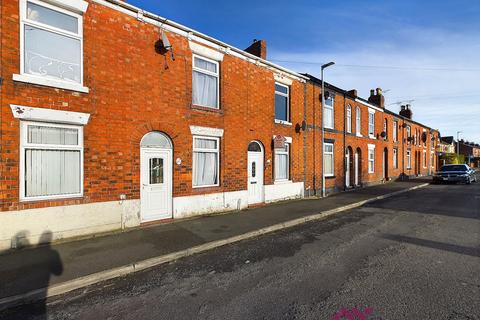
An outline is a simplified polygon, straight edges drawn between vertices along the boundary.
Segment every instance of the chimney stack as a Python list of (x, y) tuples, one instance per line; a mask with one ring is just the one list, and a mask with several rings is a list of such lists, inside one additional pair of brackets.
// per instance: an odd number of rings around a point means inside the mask
[(262, 59), (266, 60), (267, 56), (267, 48), (266, 41), (264, 40), (260, 40), (254, 39), (252, 44), (247, 48), (243, 51), (245, 51), (249, 53), (261, 58)]
[(350, 90), (346, 93), (355, 98), (359, 97), (358, 96), (358, 93), (356, 89), (351, 89), (353, 90)]
[(370, 91), (370, 96), (368, 99), (368, 100), (370, 103), (378, 105), (379, 107), (383, 109), (385, 105), (385, 99), (383, 95), (383, 92), (381, 88), (377, 88), (376, 90), (372, 89)]
[(408, 104), (404, 106), (401, 106), (401, 109), (399, 113), (402, 116), (411, 120), (413, 115), (410, 104)]

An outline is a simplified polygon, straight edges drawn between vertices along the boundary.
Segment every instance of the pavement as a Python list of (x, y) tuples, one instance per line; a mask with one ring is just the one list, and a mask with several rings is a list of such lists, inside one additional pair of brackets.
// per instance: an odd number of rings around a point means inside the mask
[[(104, 280), (131, 273), (185, 256), (288, 227), (308, 221), (310, 217), (320, 218), (319, 214), (325, 212), (336, 213), (337, 209), (346, 210), (369, 201), (424, 185), (428, 180), (415, 179), (405, 182), (394, 182), (333, 195), (323, 199), (308, 199), (278, 203), (256, 208), (220, 215), (203, 216), (198, 218), (156, 225), (88, 239), (23, 249), (0, 255), (0, 311), (2, 302), (6, 306), (36, 299), (43, 299)], [(104, 278), (92, 277), (97, 274), (102, 274)], [(192, 247), (199, 249), (189, 251)], [(181, 255), (175, 254), (183, 251)], [(36, 295), (28, 295), (36, 292)]]

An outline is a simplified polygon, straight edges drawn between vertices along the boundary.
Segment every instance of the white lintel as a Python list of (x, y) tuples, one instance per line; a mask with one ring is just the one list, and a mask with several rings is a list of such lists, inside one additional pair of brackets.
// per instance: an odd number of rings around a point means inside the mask
[(43, 108), (39, 108), (29, 107), (11, 104), (11, 110), (14, 117), (21, 120), (35, 121), (55, 123), (59, 123), (79, 125), (85, 125), (89, 122), (90, 114), (77, 112), (58, 110)]

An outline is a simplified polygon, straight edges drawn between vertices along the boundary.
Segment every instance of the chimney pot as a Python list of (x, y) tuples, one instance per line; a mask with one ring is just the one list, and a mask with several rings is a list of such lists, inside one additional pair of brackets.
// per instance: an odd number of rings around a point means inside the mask
[(377, 95), (382, 95), (383, 94), (383, 90), (380, 88), (376, 88), (376, 91)]

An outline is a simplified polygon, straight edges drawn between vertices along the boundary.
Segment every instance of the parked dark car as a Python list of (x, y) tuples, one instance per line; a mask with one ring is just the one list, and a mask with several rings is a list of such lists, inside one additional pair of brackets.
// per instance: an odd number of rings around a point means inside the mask
[(475, 171), (471, 169), (468, 165), (464, 164), (453, 164), (447, 165), (442, 166), (440, 171), (435, 174), (433, 178), (433, 182), (436, 183), (450, 182), (455, 183), (461, 182), (463, 183), (470, 184), (477, 181)]

